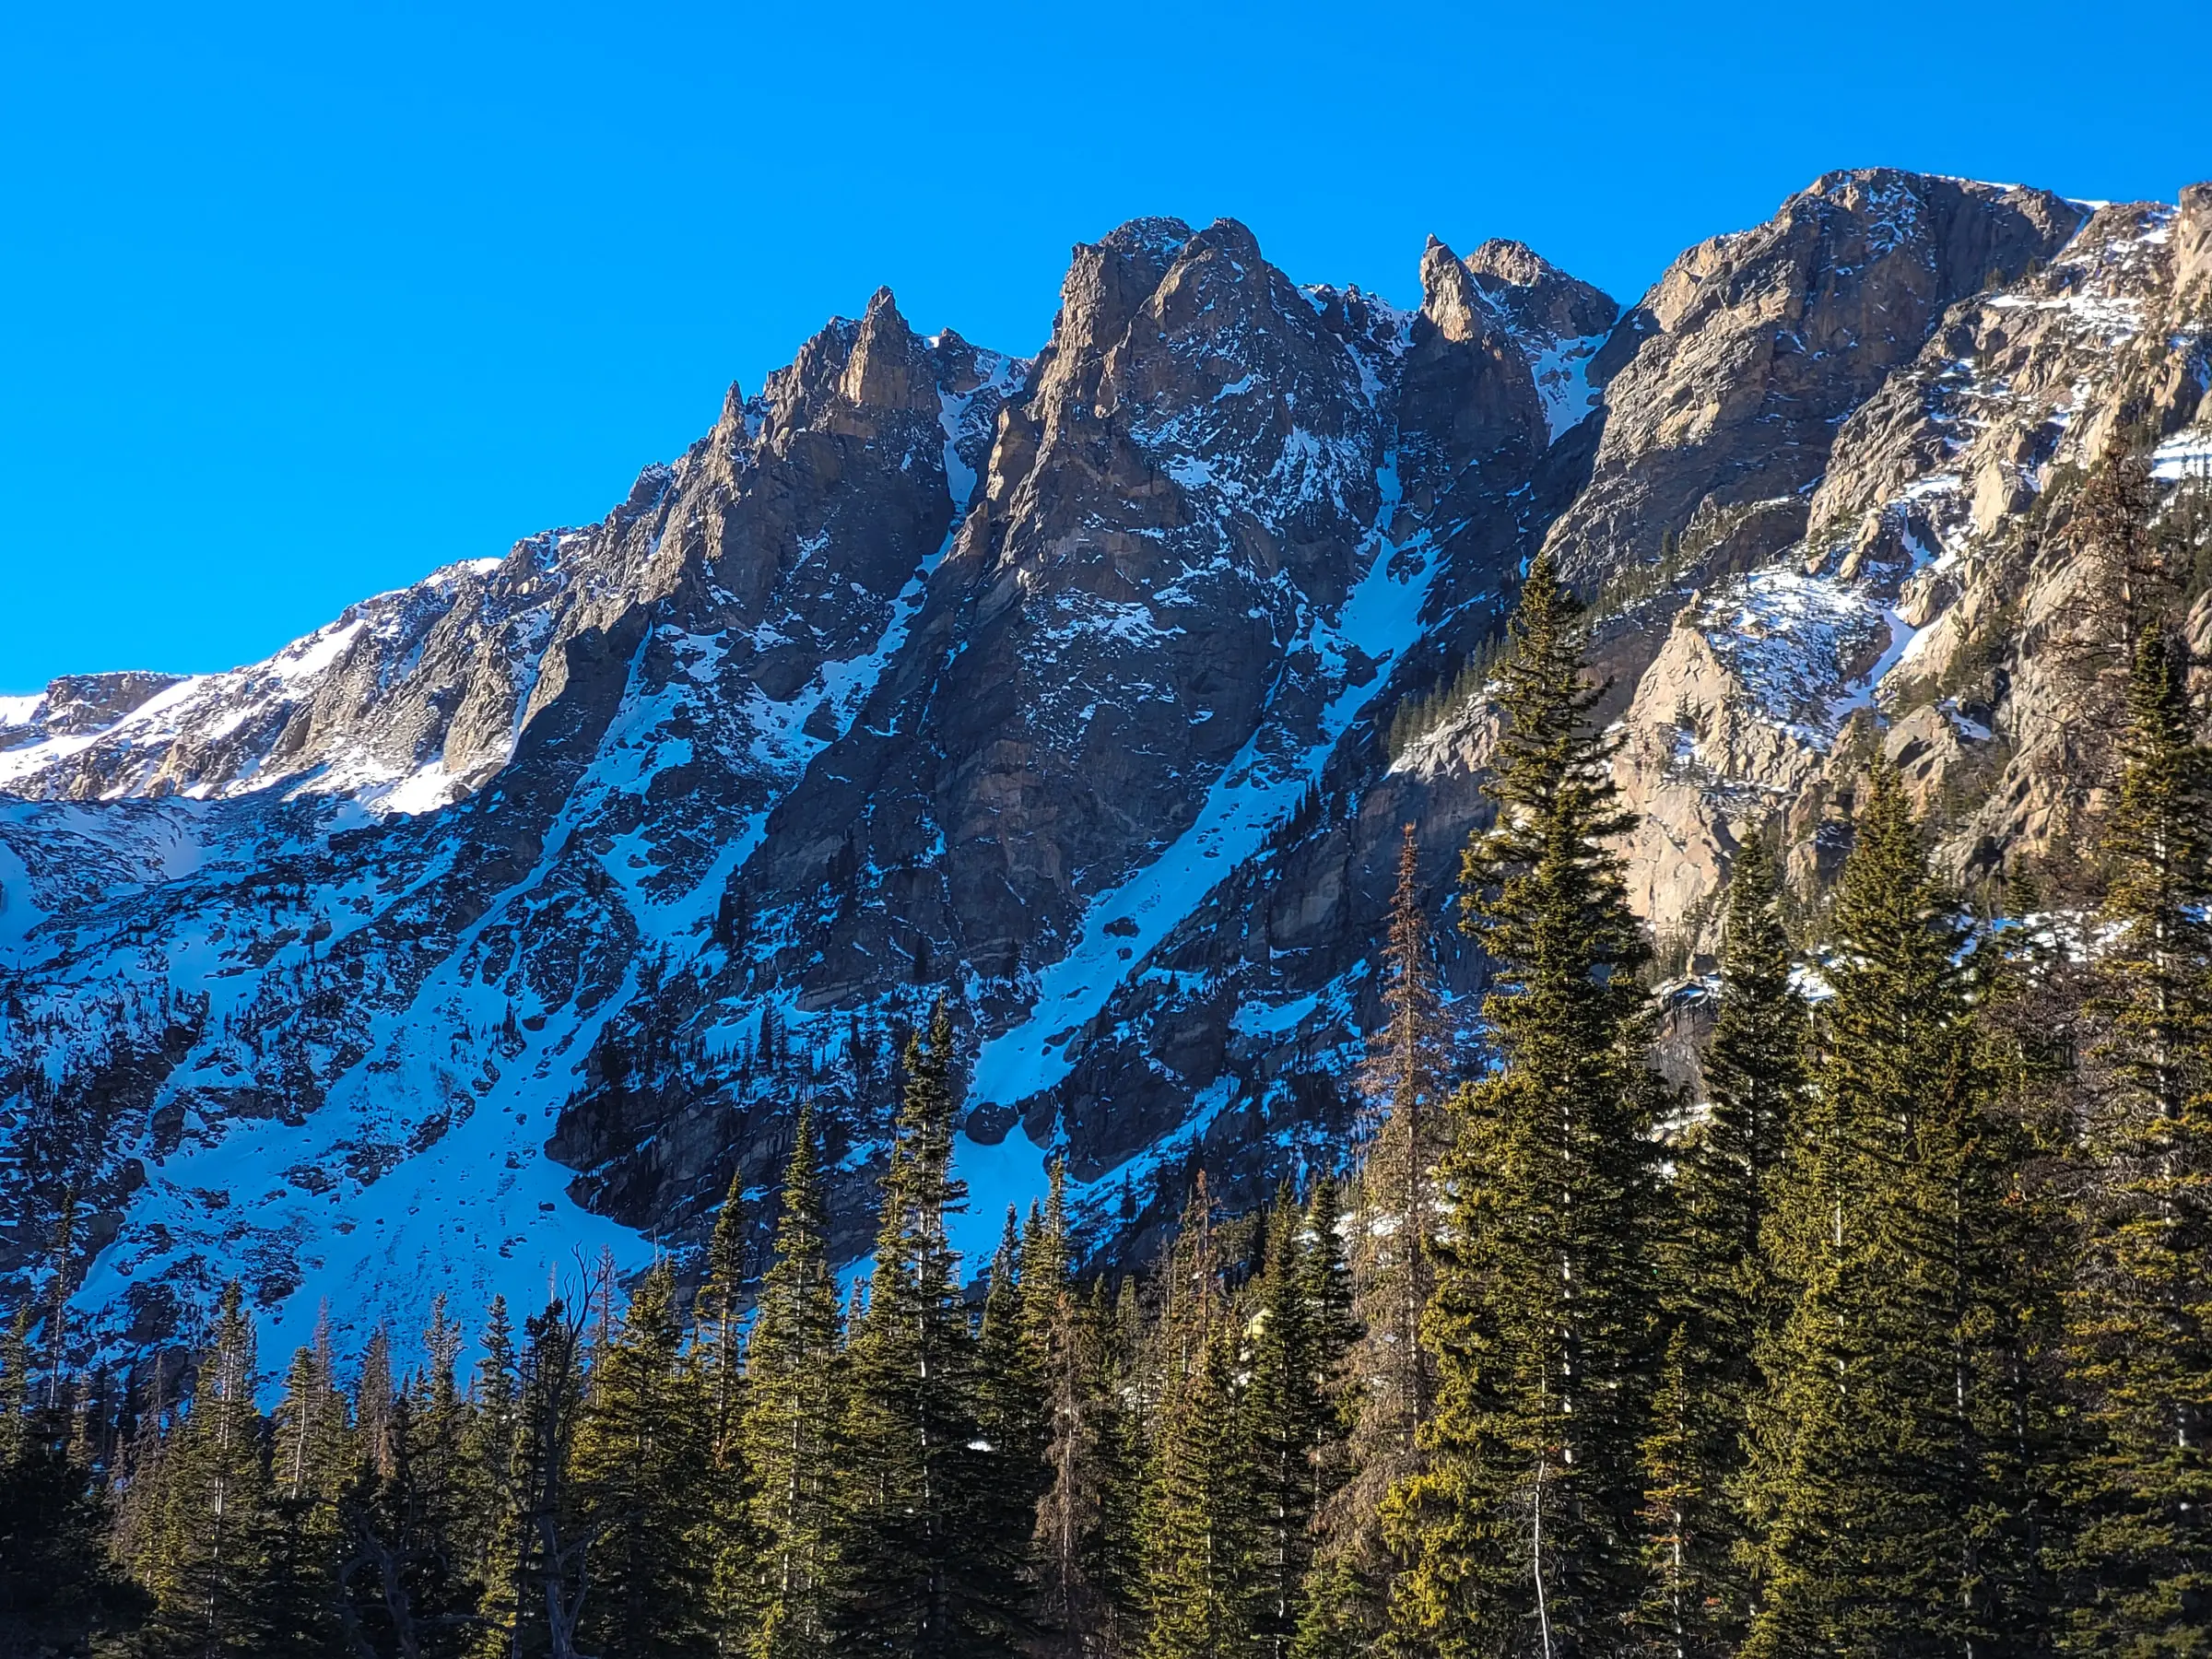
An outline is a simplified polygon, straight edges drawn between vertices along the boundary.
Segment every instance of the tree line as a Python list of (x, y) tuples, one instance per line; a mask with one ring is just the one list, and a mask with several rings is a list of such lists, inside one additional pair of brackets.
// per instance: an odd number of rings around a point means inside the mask
[(381, 1338), (344, 1385), (327, 1339), (293, 1355), (274, 1411), (263, 1413), (252, 1319), (233, 1287), (176, 1397), (67, 1374), (26, 1309), (0, 1361), (0, 1620), (21, 1653), (512, 1659), (527, 1655), (1110, 1659), (1553, 1659), (2212, 1653), (2212, 778), (2172, 618), (2154, 616), (2127, 640), (2099, 911), (2049, 913), (2018, 883), (2011, 920), (1975, 924), (1937, 876), (1899, 778), (1877, 760), (1853, 801), (1854, 835), (1814, 951), (1792, 947), (1773, 850), (1752, 838), (1735, 860), (1699, 1090), (1672, 1088), (1653, 1067), (1648, 947), (1612, 848), (1622, 830), (1576, 598), (1541, 557), (1529, 569), (1500, 667), (1495, 821), (1464, 850), (1459, 916), (1491, 964), (1474, 1073), (1462, 1075), (1407, 830), (1362, 1087), (1371, 1108), (1359, 1161), (1232, 1218), (1196, 1182), (1173, 1242), (1145, 1272), (1082, 1272), (1062, 1182), (1007, 1230), (975, 1296), (947, 1240), (959, 1100), (955, 1033), (944, 1011), (910, 1045), (873, 1260), (847, 1299), (829, 1262), (818, 1129), (803, 1106), (759, 1272), (735, 1184), (688, 1303), (668, 1265), (512, 1323), (495, 1303), (470, 1365), (441, 1312), (400, 1378)]

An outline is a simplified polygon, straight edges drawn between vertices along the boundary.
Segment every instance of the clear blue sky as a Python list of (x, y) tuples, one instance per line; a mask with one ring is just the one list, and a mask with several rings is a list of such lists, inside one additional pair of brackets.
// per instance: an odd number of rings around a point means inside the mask
[(0, 692), (95, 667), (219, 668), (260, 656), (362, 596), (547, 525), (597, 518), (646, 461), (674, 454), (709, 424), (732, 377), (752, 388), (820, 324), (889, 282), (912, 322), (1021, 352), (1045, 339), (1069, 245), (1140, 213), (1240, 217), (1298, 279), (1354, 281), (1409, 301), (1423, 237), (1513, 236), (1629, 300), (1689, 241), (1754, 222), (1824, 170), (1876, 162), (2045, 185), (2076, 196), (2165, 198), (2212, 171), (2203, 5), (1752, 6), (1222, 5), (656, 4), (159, 6), (126, 0), (100, 7), (20, 4), (0, 19)]

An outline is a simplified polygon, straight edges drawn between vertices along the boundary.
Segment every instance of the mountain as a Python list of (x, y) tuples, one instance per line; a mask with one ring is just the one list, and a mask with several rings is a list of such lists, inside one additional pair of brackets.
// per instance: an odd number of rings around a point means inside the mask
[[(1074, 253), (1050, 341), (1032, 361), (912, 331), (888, 290), (827, 329), (594, 526), (547, 532), (363, 603), (264, 663), (219, 675), (85, 674), (0, 709), (0, 1275), (29, 1280), (70, 1198), (84, 1328), (119, 1346), (158, 1340), (235, 1275), (281, 1347), (304, 1337), (324, 1299), (410, 1324), (441, 1292), (466, 1316), (496, 1289), (522, 1304), (604, 1250), (625, 1268), (700, 1246), (734, 1173), (765, 1197), (802, 1098), (828, 1128), (840, 1253), (865, 1249), (902, 1035), (945, 996), (970, 1054), (962, 1245), (980, 1253), (1064, 1155), (1094, 1252), (1149, 1251), (1199, 1165), (1234, 1195), (1342, 1156), (1382, 911), (1403, 825), (1415, 825), (1441, 923), (1496, 726), (1481, 671), (1526, 559), (1546, 547), (1599, 609), (1637, 899), (1675, 967), (1696, 968), (1734, 848), (1779, 814), (1800, 901), (1815, 905), (1846, 838), (1844, 804), (1875, 745), (1900, 761), (1963, 882), (2062, 858), (2102, 803), (2056, 677), (2083, 573), (2053, 524), (2116, 424), (2153, 444), (2160, 491), (2195, 503), (2212, 457), (2212, 186), (2161, 204), (2091, 206), (2030, 190), (1871, 169), (1823, 177), (1761, 226), (1691, 248), (1629, 310), (1513, 242), (1422, 253), (1418, 309), (1288, 277), (1240, 223), (1139, 219)], [(1442, 929), (1453, 988), (1478, 989), (1483, 964)], [(2197, 597), (2190, 626), (2212, 653), (2212, 601)]]

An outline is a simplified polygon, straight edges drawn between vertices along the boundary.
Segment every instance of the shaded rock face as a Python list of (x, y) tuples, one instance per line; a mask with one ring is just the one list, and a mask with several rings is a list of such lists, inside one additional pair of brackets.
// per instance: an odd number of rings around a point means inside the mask
[[(2053, 677), (2077, 575), (2051, 508), (2122, 413), (2157, 428), (2162, 492), (2182, 492), (2205, 437), (2212, 195), (2090, 212), (2043, 194), (1877, 171), (1825, 177), (1763, 226), (1689, 250), (1630, 312), (1512, 241), (1422, 253), (1418, 309), (1288, 278), (1239, 223), (1139, 219), (1074, 251), (1051, 339), (1032, 362), (911, 330), (888, 291), (827, 329), (594, 526), (549, 532), (361, 605), (266, 662), (218, 676), (85, 675), (0, 707), (0, 1272), (28, 1272), (65, 1189), (87, 1203), (86, 1328), (123, 1343), (154, 1336), (225, 1277), (244, 1277), (282, 1344), (304, 1335), (322, 1300), (408, 1322), (441, 1289), (465, 1312), (497, 1290), (524, 1304), (604, 1249), (624, 1267), (698, 1246), (734, 1173), (765, 1199), (803, 1097), (826, 1126), (839, 1253), (863, 1251), (905, 1037), (940, 997), (959, 1022), (972, 1107), (958, 1159), (976, 1195), (960, 1241), (978, 1259), (1059, 1151), (1099, 1251), (1149, 1249), (1200, 1165), (1234, 1198), (1343, 1158), (1401, 826), (1416, 826), (1453, 993), (1478, 993), (1485, 969), (1452, 925), (1456, 850), (1490, 811), (1481, 787), (1498, 718), (1459, 670), (1498, 626), (1525, 559), (1547, 545), (1601, 605), (1595, 649), (1619, 729), (1632, 892), (1671, 957), (1695, 960), (1735, 847), (1779, 826), (1809, 902), (1846, 846), (1850, 792), (1877, 747), (1896, 759), (1962, 876), (2063, 847), (2095, 807)], [(1668, 1065), (1688, 1077), (1700, 998), (1684, 993)]]

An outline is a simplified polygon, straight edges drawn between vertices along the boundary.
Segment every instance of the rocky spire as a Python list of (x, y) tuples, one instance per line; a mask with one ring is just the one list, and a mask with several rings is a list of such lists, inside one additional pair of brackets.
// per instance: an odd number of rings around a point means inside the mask
[(853, 404), (878, 408), (927, 412), (935, 409), (936, 385), (921, 345), (900, 312), (890, 288), (881, 286), (872, 296), (862, 319), (838, 390)]
[(1420, 267), (1423, 294), (1422, 312), (1442, 338), (1456, 343), (1486, 339), (1491, 332), (1491, 315), (1468, 269), (1449, 246), (1433, 235), (1428, 239)]

